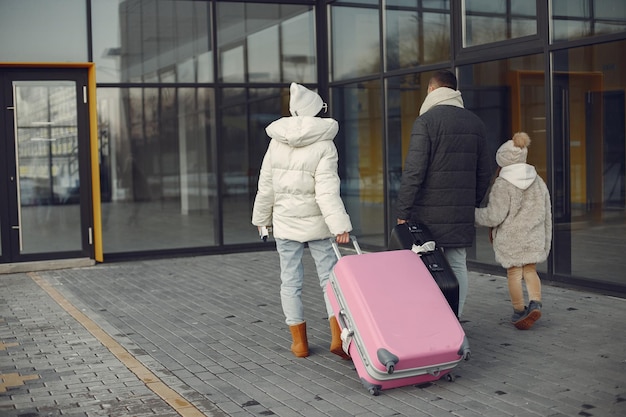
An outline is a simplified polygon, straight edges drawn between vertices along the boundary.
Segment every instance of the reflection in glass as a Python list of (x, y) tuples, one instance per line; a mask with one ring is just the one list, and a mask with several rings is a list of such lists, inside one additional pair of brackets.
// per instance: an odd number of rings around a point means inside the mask
[(217, 6), (217, 34), (219, 62), (219, 80), (226, 82), (315, 82), (316, 54), (315, 44), (314, 13), (311, 5), (267, 4), (219, 2)]
[(621, 41), (559, 51), (553, 54), (554, 69), (553, 76), (555, 154), (553, 158), (555, 166), (554, 180), (559, 193), (553, 197), (555, 221), (555, 267), (557, 273), (586, 277), (593, 280), (624, 284), (625, 280), (623, 272), (626, 268), (626, 258), (622, 255), (626, 246), (626, 126), (624, 120), (626, 108), (626, 77), (623, 71), (618, 71), (615, 65), (615, 52), (626, 49), (626, 42)]
[[(513, 133), (524, 130), (530, 135), (532, 142), (526, 162), (535, 166), (540, 176), (548, 183), (548, 143), (546, 132), (545, 76), (543, 71), (544, 59), (542, 55), (527, 56), (459, 67), (459, 89), (462, 93), (465, 107), (477, 114), (487, 126), (487, 135), (490, 152), (493, 156), (493, 168), (495, 173), (495, 153), (501, 144), (512, 137)], [(468, 251), (468, 259), (473, 259), (486, 264), (496, 264), (492, 248), (488, 238), (488, 228), (478, 227), (475, 247)], [(542, 271), (546, 270), (548, 264), (544, 263), (537, 268)]]
[(223, 82), (245, 82), (244, 46), (242, 45), (234, 45), (228, 49), (224, 48), (220, 51), (219, 60), (221, 78), (219, 79)]
[(384, 247), (386, 235), (384, 228), (384, 205), (382, 120), (383, 112), (380, 98), (382, 85), (377, 80), (363, 83), (350, 84), (332, 89), (332, 112), (339, 124), (339, 132), (335, 140), (339, 155), (339, 174), (341, 179), (342, 195), (347, 211), (351, 218), (354, 231), (361, 243)]
[(88, 62), (88, 38), (85, 17), (87, 13), (85, 0), (43, 1), (41, 0), (22, 0), (18, 1), (2, 0), (0, 4), (0, 40), (0, 57), (3, 62)]
[(387, 55), (386, 69), (391, 70), (450, 60), (450, 15), (449, 4), (444, 8), (438, 10), (430, 8), (419, 8), (420, 1), (406, 2), (408, 7), (391, 7), (388, 2), (385, 16), (386, 26), (386, 41)]
[(187, 82), (213, 82), (212, 54), (211, 56), (210, 2), (189, 0), (144, 0), (135, 2), (125, 1), (91, 1), (94, 60), (96, 64), (96, 75), (98, 83), (109, 82), (170, 82), (159, 78), (158, 74), (165, 69), (177, 68), (170, 81)]
[(552, 35), (551, 37), (553, 42), (577, 39), (592, 36), (620, 32), (624, 31), (626, 24), (626, 3), (622, 0), (552, 0), (552, 5), (551, 9), (552, 13), (551, 20)]
[(533, 35), (537, 35), (537, 13), (535, 1), (519, 0), (465, 0), (464, 5), (463, 27), (464, 33), (463, 45), (467, 47)]
[(386, 0), (386, 6), (396, 6), (415, 7), (417, 3), (421, 3), (422, 7), (426, 8), (437, 9), (443, 9), (450, 10), (450, 0)]
[(335, 3), (349, 3), (354, 4), (373, 5), (378, 5), (379, 1), (380, 0), (335, 0)]
[(314, 10), (309, 10), (295, 15), (294, 17), (285, 19), (282, 23), (281, 28), (281, 45), (283, 81), (289, 82), (308, 83), (316, 82), (317, 78), (316, 73), (316, 50), (314, 14)]
[(103, 239), (105, 253), (128, 252), (163, 249), (202, 247), (214, 245), (216, 233), (214, 221), (216, 194), (214, 115), (215, 110), (213, 90), (204, 88), (138, 88), (128, 89), (100, 88), (97, 93), (101, 150), (101, 182), (108, 181), (108, 187), (101, 187)]
[(224, 243), (229, 244), (257, 242), (259, 238), (256, 228), (250, 225), (253, 203), (256, 193), (261, 163), (270, 140), (265, 131), (266, 126), (283, 116), (289, 116), (288, 103), (288, 89), (224, 89), (223, 98), (227, 105), (223, 111), (224, 117), (220, 137), (222, 141), (223, 180), (221, 197), (224, 229)]
[[(248, 159), (250, 154), (248, 139), (246, 104), (241, 103), (230, 105), (222, 110), (222, 129), (220, 133), (220, 137), (223, 149), (221, 159), (224, 163), (222, 169), (223, 175), (222, 192), (220, 200), (222, 204), (224, 235), (224, 243), (250, 242), (253, 237), (240, 232), (239, 224), (244, 221), (248, 224), (251, 217), (251, 195), (256, 188), (256, 184), (252, 184), (248, 176), (251, 171), (251, 167)], [(235, 91), (223, 90), (225, 95), (240, 95)], [(250, 234), (256, 235), (256, 231), (251, 227)]]
[(279, 31), (277, 25), (261, 30), (248, 36), (248, 61), (250, 70), (249, 75), (249, 82), (257, 82), (280, 81), (280, 72)]
[(395, 206), (401, 181), (403, 166), (410, 142), (410, 136), (415, 119), (419, 114), (419, 110), (427, 94), (428, 82), (432, 73), (424, 72), (389, 78), (387, 82), (387, 135), (388, 139), (387, 164), (387, 198), (389, 202), (389, 212), (388, 221), (390, 225), (395, 225), (397, 218), (395, 212)]
[(78, 250), (82, 249), (80, 217), (80, 188), (78, 142), (78, 128), (76, 86), (74, 81), (17, 81), (12, 84), (15, 92), (15, 115), (18, 155), (20, 210), (18, 214), (20, 230), (20, 254), (26, 254)]
[(332, 52), (331, 79), (336, 81), (343, 79), (373, 74), (380, 72), (380, 49), (379, 12), (377, 8), (366, 8), (331, 6), (331, 44)]

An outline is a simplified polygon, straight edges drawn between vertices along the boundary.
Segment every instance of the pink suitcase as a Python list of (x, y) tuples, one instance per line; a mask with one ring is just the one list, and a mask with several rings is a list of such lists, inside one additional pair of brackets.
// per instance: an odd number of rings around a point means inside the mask
[(351, 357), (363, 385), (372, 395), (378, 395), (380, 390), (409, 385), (415, 385), (437, 380), (445, 376), (452, 382), (451, 370), (461, 361), (469, 359), (470, 353), (469, 345), (464, 332), (456, 316), (439, 287), (418, 255), (410, 250), (399, 250), (362, 254), (357, 242), (352, 238), (358, 255), (342, 256), (335, 242), (332, 242), (339, 259), (332, 272), (327, 287), (327, 293), (342, 331), (343, 348)]

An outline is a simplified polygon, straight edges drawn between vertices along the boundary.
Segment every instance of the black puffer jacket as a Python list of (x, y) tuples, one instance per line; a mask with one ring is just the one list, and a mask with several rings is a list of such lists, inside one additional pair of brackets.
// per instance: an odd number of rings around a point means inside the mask
[(468, 247), (472, 245), (475, 233), (474, 220), (474, 208), (479, 206), (488, 189), (492, 175), (492, 158), (489, 154), (484, 123), (472, 112), (463, 108), (449, 105), (436, 105), (415, 120), (411, 135), (411, 140), (405, 162), (397, 203), (397, 219), (418, 221), (428, 226), (438, 244), (443, 247)]

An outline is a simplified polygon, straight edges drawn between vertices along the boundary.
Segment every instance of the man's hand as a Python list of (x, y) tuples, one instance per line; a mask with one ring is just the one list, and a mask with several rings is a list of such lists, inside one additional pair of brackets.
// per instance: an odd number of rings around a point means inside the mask
[(397, 219), (397, 224), (403, 224), (407, 222), (407, 220), (403, 219)]
[(350, 239), (350, 237), (349, 232), (344, 232), (344, 233), (337, 235), (336, 236), (336, 241), (338, 244), (342, 244), (349, 243)]

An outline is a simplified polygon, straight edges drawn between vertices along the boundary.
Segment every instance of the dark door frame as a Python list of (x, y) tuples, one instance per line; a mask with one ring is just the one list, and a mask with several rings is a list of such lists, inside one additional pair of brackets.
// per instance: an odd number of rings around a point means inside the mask
[[(100, 189), (96, 108), (95, 64), (91, 63), (0, 63), (0, 71), (4, 80), (15, 77), (22, 78), (29, 73), (36, 75), (31, 79), (36, 79), (41, 75), (41, 80), (54, 79), (44, 75), (51, 72), (56, 72), (60, 74), (65, 70), (67, 74), (76, 73), (76, 78), (84, 85), (79, 97), (84, 97), (86, 106), (78, 112), (83, 112), (81, 117), (87, 121), (88, 148), (80, 152), (81, 166), (81, 178), (84, 178), (83, 184), (88, 190), (81, 202), (81, 211), (84, 210), (84, 223), (80, 227), (88, 233), (83, 234), (83, 251), (91, 259), (99, 262), (103, 261), (100, 199)], [(6, 103), (8, 94), (0, 98), (0, 104), (3, 111), (2, 120), (5, 131), (13, 128), (12, 112), (9, 108), (11, 103)], [(4, 246), (7, 242), (3, 242), (3, 250), (0, 256), (0, 263), (13, 262), (6, 253), (10, 248)], [(6, 196), (9, 191), (9, 183), (8, 179), (0, 184), (0, 194)], [(42, 254), (43, 260), (39, 257), (25, 256), (19, 262), (45, 260), (46, 254)], [(8, 207), (4, 207), (0, 213), (5, 220), (9, 218)], [(3, 140), (2, 147), (3, 152), (12, 147)], [(50, 253), (50, 259), (59, 259), (59, 254)], [(11, 227), (4, 223), (2, 227)]]

